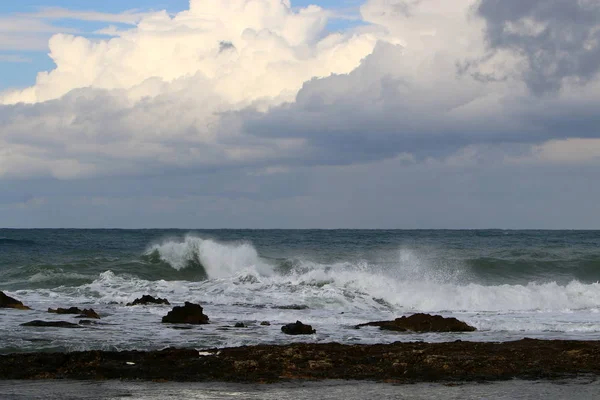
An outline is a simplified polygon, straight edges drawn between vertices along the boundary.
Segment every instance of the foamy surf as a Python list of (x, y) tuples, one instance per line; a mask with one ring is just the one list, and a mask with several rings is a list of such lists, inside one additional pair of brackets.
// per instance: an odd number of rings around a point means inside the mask
[(564, 285), (553, 282), (542, 283), (532, 282), (525, 285), (487, 285), (471, 282), (467, 272), (448, 268), (432, 267), (414, 252), (403, 248), (398, 250), (398, 262), (394, 264), (379, 265), (369, 263), (363, 260), (323, 264), (310, 261), (294, 260), (292, 268), (284, 271), (278, 269), (259, 257), (257, 250), (249, 243), (220, 243), (212, 240), (188, 236), (183, 241), (168, 241), (151, 247), (147, 253), (158, 252), (162, 260), (178, 270), (191, 265), (196, 260), (205, 269), (208, 279), (203, 289), (225, 301), (224, 293), (230, 293), (232, 303), (240, 301), (239, 297), (257, 299), (248, 301), (259, 304), (272, 303), (277, 304), (293, 296), (297, 301), (317, 306), (333, 306), (337, 309), (381, 309), (382, 306), (401, 311), (439, 312), (444, 311), (460, 312), (513, 311), (563, 311), (595, 308), (600, 305), (600, 283), (585, 284), (574, 280)]
[[(34, 252), (21, 246), (11, 246), (0, 257), (6, 265), (21, 256), (22, 264), (0, 271), (9, 292), (35, 309), (29, 314), (3, 313), (5, 348), (76, 350), (92, 348), (137, 349), (160, 348), (171, 346), (206, 348), (295, 341), (335, 341), (345, 343), (371, 343), (410, 340), (442, 341), (465, 339), (465, 335), (448, 334), (400, 335), (369, 328), (354, 330), (356, 324), (419, 312), (455, 316), (480, 330), (467, 336), (468, 340), (497, 341), (518, 339), (524, 337), (589, 339), (600, 337), (600, 286), (594, 274), (597, 258), (587, 239), (578, 248), (577, 241), (561, 249), (548, 249), (544, 242), (531, 250), (507, 246), (499, 235), (487, 235), (479, 245), (473, 235), (447, 234), (443, 242), (439, 233), (409, 233), (424, 237), (426, 243), (394, 240), (396, 233), (364, 232), (217, 232), (173, 235), (169, 232), (101, 232), (101, 240), (89, 233), (75, 236), (85, 240), (76, 246), (70, 232), (50, 232), (47, 237), (38, 231), (31, 233), (41, 257), (32, 264), (26, 264)], [(106, 326), (90, 326), (73, 333), (54, 332), (43, 335), (19, 327), (22, 318), (36, 319), (63, 318), (45, 313), (48, 307), (90, 306), (101, 314)], [(174, 306), (187, 301), (202, 304), (212, 324), (183, 332), (159, 323), (170, 307), (164, 306), (124, 306), (144, 294), (167, 298)], [(281, 337), (280, 325), (297, 320), (315, 325), (318, 333), (310, 338)], [(83, 250), (112, 239), (112, 243), (88, 254)], [(43, 252), (46, 244), (66, 243), (65, 248)], [(242, 322), (249, 328), (242, 330), (232, 329), (235, 322)], [(581, 260), (573, 259), (569, 252), (574, 245)], [(260, 327), (260, 321), (271, 321), (271, 328)], [(529, 233), (513, 243), (532, 240)], [(31, 342), (23, 341), (23, 334), (30, 335)], [(133, 245), (126, 241), (133, 235)]]

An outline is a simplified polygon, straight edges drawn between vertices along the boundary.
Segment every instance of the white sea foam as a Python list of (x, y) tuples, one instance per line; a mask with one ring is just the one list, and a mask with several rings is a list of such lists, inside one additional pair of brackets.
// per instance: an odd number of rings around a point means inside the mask
[[(524, 311), (532, 310), (559, 311), (599, 308), (600, 304), (600, 283), (586, 284), (575, 281), (563, 285), (552, 282), (540, 283), (532, 282), (525, 285), (485, 285), (470, 281), (465, 272), (442, 265), (431, 265), (417, 253), (409, 249), (399, 249), (397, 264), (383, 267), (362, 261), (322, 264), (306, 261), (298, 261), (292, 270), (284, 273), (276, 273), (272, 266), (260, 257), (254, 247), (248, 243), (220, 243), (210, 240), (189, 236), (182, 241), (168, 241), (150, 247), (149, 252), (157, 251), (161, 258), (177, 269), (185, 268), (191, 260), (197, 259), (203, 266), (209, 278), (202, 285), (202, 294), (195, 294), (202, 299), (224, 304), (231, 303), (264, 304), (279, 305), (300, 304), (343, 311), (351, 309), (362, 310), (388, 308), (405, 311), (439, 312)], [(188, 282), (180, 282), (175, 285), (180, 289), (169, 288), (170, 293), (190, 294), (189, 289), (198, 285)], [(140, 286), (165, 285), (164, 281), (160, 283), (138, 284), (136, 292), (140, 292)], [(132, 287), (128, 287), (126, 292), (131, 293)]]
[[(433, 341), (454, 340), (455, 336), (441, 336), (437, 334), (396, 336), (367, 329), (350, 329), (356, 324), (374, 320), (389, 319), (415, 312), (427, 312), (457, 317), (478, 328), (478, 332), (469, 335), (469, 340), (514, 340), (525, 336), (549, 338), (597, 338), (600, 333), (600, 283), (587, 284), (575, 281), (565, 284), (550, 282), (515, 285), (486, 285), (450, 266), (432, 264), (426, 254), (406, 248), (397, 251), (394, 264), (387, 255), (380, 264), (363, 260), (332, 263), (320, 263), (296, 258), (293, 267), (272, 268), (249, 243), (221, 243), (211, 240), (189, 237), (181, 241), (164, 242), (151, 247), (148, 252), (156, 252), (174, 268), (185, 268), (195, 256), (206, 270), (209, 279), (196, 281), (150, 280), (131, 274), (108, 271), (99, 274), (93, 282), (73, 287), (63, 286), (52, 289), (21, 290), (17, 295), (29, 305), (44, 311), (49, 307), (92, 304), (107, 315), (106, 321), (114, 324), (116, 337), (109, 342), (120, 348), (135, 346), (131, 338), (138, 338), (141, 347), (151, 336), (154, 344), (184, 346), (212, 347), (281, 342), (281, 334), (277, 325), (292, 322), (298, 319), (315, 325), (318, 334), (310, 339), (353, 343), (370, 343), (400, 340), (420, 340)], [(188, 301), (202, 304), (212, 323), (201, 336), (184, 334), (156, 324), (166, 312), (165, 307), (130, 308), (123, 305), (145, 294), (168, 298), (173, 305)], [(249, 321), (253, 327), (243, 331), (217, 329), (223, 326), (230, 326), (236, 321)], [(259, 327), (258, 322), (268, 320), (275, 326), (271, 329)], [(285, 308), (292, 305), (305, 306), (308, 308)]]
[[(354, 268), (351, 264), (323, 265), (304, 263), (301, 272), (267, 276), (255, 275), (250, 279), (241, 274), (223, 278), (194, 282), (187, 281), (145, 280), (131, 275), (103, 272), (94, 282), (80, 286), (18, 291), (15, 296), (36, 310), (38, 314), (12, 313), (6, 327), (15, 326), (34, 318), (50, 318), (44, 311), (49, 307), (90, 305), (103, 315), (103, 321), (110, 324), (98, 330), (85, 330), (75, 343), (83, 349), (90, 348), (124, 349), (137, 348), (162, 348), (166, 346), (208, 348), (297, 341), (333, 341), (345, 343), (374, 343), (421, 340), (430, 341), (445, 341), (458, 339), (480, 341), (506, 341), (524, 337), (590, 339), (600, 336), (600, 315), (598, 311), (598, 284), (586, 285), (576, 281), (564, 286), (551, 283), (545, 284), (486, 286), (474, 284), (464, 285), (450, 283), (397, 281), (382, 273), (370, 273), (368, 265), (358, 265)], [(438, 334), (398, 335), (367, 328), (356, 330), (353, 325), (374, 320), (390, 319), (419, 310), (458, 318), (476, 327), (478, 331), (468, 335)], [(176, 331), (159, 323), (169, 307), (124, 307), (124, 304), (144, 294), (165, 297), (175, 306), (187, 301), (201, 304), (211, 320), (211, 325), (192, 331)], [(282, 336), (279, 326), (299, 319), (316, 327), (318, 334), (310, 338), (291, 338)], [(53, 339), (73, 351), (73, 338), (54, 335)], [(237, 321), (250, 322), (250, 328), (243, 330), (223, 330)], [(309, 306), (305, 309), (284, 309), (279, 307), (293, 304)], [(260, 327), (259, 321), (270, 320), (272, 327)]]
[[(345, 257), (338, 251), (335, 261), (318, 261), (314, 253), (298, 254), (278, 265), (260, 257), (259, 252), (248, 242), (223, 242), (189, 236), (181, 239), (167, 240), (148, 247), (147, 255), (136, 261), (120, 260), (114, 263), (97, 263), (113, 269), (99, 273), (95, 263), (90, 278), (62, 270), (42, 271), (28, 278), (36, 285), (9, 293), (34, 309), (27, 313), (4, 311), (1, 330), (5, 348), (82, 350), (92, 348), (117, 350), (174, 347), (193, 347), (203, 351), (209, 348), (267, 343), (288, 343), (292, 341), (333, 341), (345, 343), (369, 343), (422, 340), (427, 341), (451, 341), (457, 339), (479, 341), (502, 341), (530, 337), (552, 339), (600, 339), (600, 284), (546, 280), (506, 284), (516, 269), (504, 271), (508, 279), (487, 274), (485, 269), (470, 269), (448, 250), (425, 247), (404, 247)], [(434, 333), (413, 335), (382, 332), (373, 328), (353, 329), (356, 324), (376, 320), (391, 319), (415, 312), (426, 312), (456, 317), (476, 327), (478, 331), (467, 335)], [(103, 324), (72, 332), (58, 331), (43, 334), (50, 342), (41, 342), (38, 331), (21, 329), (20, 324), (35, 319), (65, 318), (46, 313), (48, 307), (92, 307), (101, 314)], [(166, 298), (175, 306), (189, 301), (201, 304), (211, 321), (211, 325), (185, 330), (176, 330), (159, 322), (168, 310), (168, 306), (124, 307), (127, 303), (145, 294)], [(308, 338), (282, 336), (280, 326), (298, 320), (312, 324), (318, 333)], [(250, 326), (245, 330), (224, 329), (239, 321)], [(207, 276), (203, 281), (195, 271), (203, 269)], [(265, 320), (272, 324), (268, 327), (259, 326)], [(547, 277), (562, 278), (548, 271)], [(30, 344), (23, 337), (33, 338)]]
[(313, 309), (325, 309), (330, 311), (393, 310), (400, 312), (473, 312), (556, 311), (567, 312), (571, 310), (596, 310), (600, 305), (600, 283), (586, 284), (575, 281), (563, 286), (556, 283), (488, 286), (477, 284), (464, 285), (421, 281), (399, 281), (383, 274), (372, 274), (362, 268), (348, 270), (348, 264), (321, 268), (316, 267), (308, 272), (297, 274), (262, 276), (241, 275), (198, 282), (176, 281), (149, 281), (129, 276), (116, 275), (111, 272), (105, 272), (93, 283), (72, 289), (82, 295), (90, 295), (103, 302), (126, 302), (147, 292), (169, 297), (175, 301), (194, 300), (224, 305), (239, 304), (273, 307), (291, 305), (305, 305)]

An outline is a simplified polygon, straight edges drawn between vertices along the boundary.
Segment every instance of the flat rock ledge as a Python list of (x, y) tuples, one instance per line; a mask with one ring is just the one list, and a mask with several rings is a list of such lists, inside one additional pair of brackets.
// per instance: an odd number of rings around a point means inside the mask
[(30, 327), (44, 327), (65, 328), (82, 328), (77, 324), (65, 321), (49, 321), (35, 320), (25, 323), (21, 324), (21, 326)]
[(549, 341), (526, 339), (514, 342), (494, 343), (453, 342), (449, 343), (402, 343), (367, 345), (345, 345), (334, 343), (275, 345), (266, 345), (198, 351), (193, 349), (170, 349), (146, 352), (135, 351), (117, 352), (92, 351), (67, 353), (37, 353), (0, 355), (0, 379), (65, 379), (98, 380), (118, 379), (131, 380), (195, 382), (207, 381), (269, 383), (294, 380), (320, 380), (325, 379), (366, 380), (398, 383), (488, 381), (518, 379), (556, 379), (571, 378), (580, 375), (600, 375), (600, 341)]
[(382, 330), (387, 330), (401, 332), (417, 332), (421, 333), (426, 332), (469, 332), (476, 331), (475, 327), (471, 326), (464, 322), (452, 317), (449, 318), (438, 315), (433, 315), (421, 313), (417, 313), (410, 316), (404, 316), (391, 321), (379, 321), (356, 325), (356, 329), (366, 326), (378, 326)]

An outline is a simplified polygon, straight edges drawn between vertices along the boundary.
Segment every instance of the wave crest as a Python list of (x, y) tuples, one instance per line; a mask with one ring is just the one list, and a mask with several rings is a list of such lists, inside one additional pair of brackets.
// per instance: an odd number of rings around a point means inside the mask
[(255, 248), (250, 243), (220, 243), (210, 239), (204, 239), (192, 236), (186, 236), (183, 241), (171, 240), (151, 246), (146, 255), (151, 257), (158, 256), (160, 260), (169, 264), (172, 268), (179, 270), (190, 268), (202, 269), (207, 279), (220, 279), (250, 272), (262, 275), (270, 275), (274, 272), (272, 266), (260, 258)]

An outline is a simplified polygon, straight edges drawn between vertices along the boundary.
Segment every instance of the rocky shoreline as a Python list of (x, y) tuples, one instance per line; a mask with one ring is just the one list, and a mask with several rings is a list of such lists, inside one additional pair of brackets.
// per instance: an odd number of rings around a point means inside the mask
[(458, 341), (449, 343), (402, 343), (367, 345), (345, 345), (334, 343), (248, 346), (200, 351), (192, 349), (168, 349), (160, 351), (131, 351), (119, 352), (93, 351), (66, 353), (36, 353), (0, 355), (0, 380), (26, 379), (131, 380), (194, 382), (226, 382), (271, 383), (294, 380), (317, 380), (332, 379), (382, 381), (400, 383), (491, 381), (517, 379), (549, 379), (570, 378), (582, 375), (600, 375), (600, 341), (524, 340), (500, 343), (482, 343)]
[[(600, 341), (578, 341), (524, 339), (519, 341), (498, 343), (458, 341), (445, 343), (399, 342), (389, 344), (353, 345), (333, 343), (301, 343), (282, 345), (259, 345), (198, 351), (194, 349), (167, 349), (160, 351), (91, 351), (64, 353), (27, 353), (0, 355), (0, 380), (31, 379), (128, 380), (199, 382), (227, 382), (272, 383), (291, 380), (318, 380), (333, 379), (382, 381), (399, 383), (485, 381), (519, 379), (543, 379), (566, 378), (584, 374), (600, 375)], [(368, 326), (395, 332), (473, 332), (476, 328), (456, 319), (426, 314), (415, 314), (390, 321), (369, 322), (357, 325), (356, 329)], [(80, 328), (81, 324), (98, 324), (101, 317), (94, 309), (67, 308), (47, 309), (50, 314), (73, 314), (78, 318), (87, 318), (75, 323), (64, 321), (31, 321), (20, 325), (29, 328)], [(203, 325), (211, 322), (199, 304), (185, 302), (183, 306), (176, 306), (163, 317), (161, 323), (165, 324)], [(311, 335), (317, 332), (312, 326), (297, 322), (281, 326), (283, 335)], [(0, 292), (0, 307), (26, 311), (31, 310), (20, 301)], [(130, 304), (169, 304), (167, 300), (145, 296)], [(234, 327), (244, 328), (245, 324), (237, 322)], [(267, 320), (260, 325), (270, 325)]]

